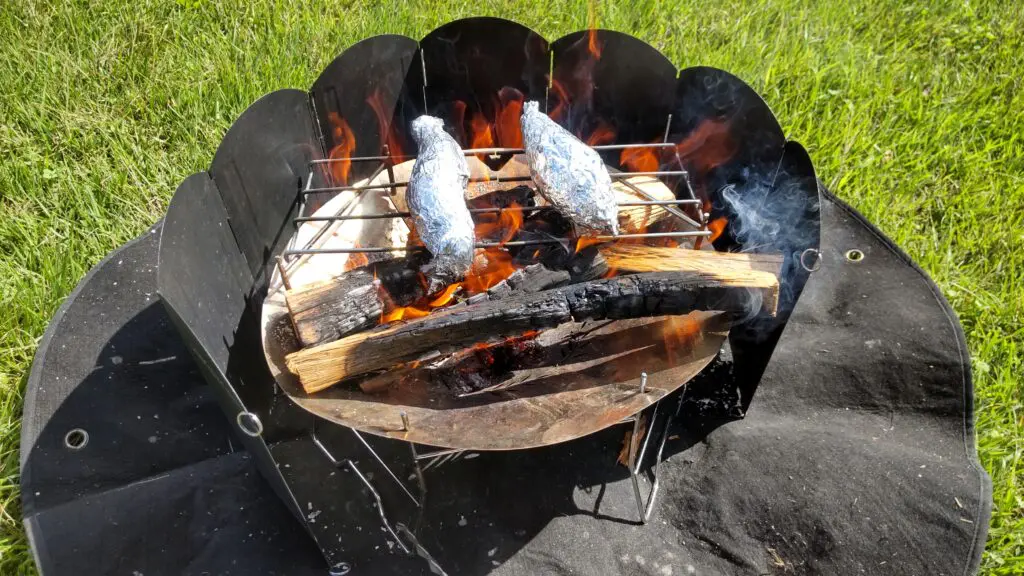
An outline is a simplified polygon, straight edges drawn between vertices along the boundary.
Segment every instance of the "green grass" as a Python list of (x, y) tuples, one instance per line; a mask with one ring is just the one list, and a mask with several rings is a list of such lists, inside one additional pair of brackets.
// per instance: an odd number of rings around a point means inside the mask
[[(847, 0), (843, 2), (636, 0), (600, 4), (597, 10), (599, 26), (632, 33), (654, 45), (680, 66), (707, 64), (727, 69), (750, 82), (772, 105), (788, 134), (806, 144), (826, 185), (873, 220), (927, 270), (953, 304), (966, 329), (975, 370), (978, 452), (994, 483), (994, 510), (982, 571), (986, 575), (1024, 574), (1024, 409), (1018, 376), (1024, 369), (1024, 296), (1024, 97), (1020, 88), (1024, 61), (1024, 13), (1019, 2), (935, 2), (930, 7), (907, 7), (899, 0)], [(227, 2), (132, 0), (40, 2), (11, 0), (0, 3), (0, 574), (33, 571), (19, 516), (17, 454), (21, 398), (34, 350), (52, 314), (86, 271), (107, 253), (158, 220), (177, 184), (188, 174), (206, 168), (224, 132), (249, 103), (277, 88), (310, 86), (319, 71), (343, 49), (361, 38), (390, 31), (417, 38), (448, 20), (473, 15), (499, 15), (525, 23), (551, 39), (586, 26), (588, 4), (550, 0), (488, 2), (380, 3), (243, 0)]]

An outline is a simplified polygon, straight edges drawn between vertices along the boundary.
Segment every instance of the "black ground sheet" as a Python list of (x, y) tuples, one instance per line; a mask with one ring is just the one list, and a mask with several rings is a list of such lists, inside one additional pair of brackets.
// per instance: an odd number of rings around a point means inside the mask
[[(990, 513), (990, 486), (975, 454), (969, 357), (959, 324), (935, 285), (878, 231), (838, 200), (826, 195), (822, 204), (822, 268), (812, 275), (745, 418), (731, 421), (684, 417), (674, 423), (658, 473), (662, 487), (649, 524), (640, 525), (627, 471), (614, 463), (625, 427), (617, 427), (575, 442), (533, 451), (480, 455), (428, 471), (429, 496), (420, 540), (449, 574), (884, 574), (963, 575), (977, 571)], [(28, 382), (21, 455), (24, 516), (38, 565), (44, 574), (327, 574), (327, 568), (302, 527), (270, 491), (243, 450), (154, 293), (157, 227), (100, 263), (65, 302), (43, 338)], [(352, 555), (351, 574), (427, 574), (425, 562), (400, 556), (382, 531), (379, 544)], [(89, 438), (78, 450), (65, 446), (66, 435), (78, 428)], [(848, 250), (862, 251), (862, 261), (848, 261)]]

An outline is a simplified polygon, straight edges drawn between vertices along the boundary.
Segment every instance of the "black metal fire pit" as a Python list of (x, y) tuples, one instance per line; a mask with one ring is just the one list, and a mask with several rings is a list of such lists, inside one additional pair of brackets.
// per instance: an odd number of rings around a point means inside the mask
[[(741, 80), (706, 66), (679, 70), (649, 45), (622, 33), (599, 30), (574, 33), (550, 43), (526, 27), (499, 19), (475, 18), (446, 24), (418, 42), (402, 36), (378, 36), (353, 45), (328, 66), (309, 91), (280, 90), (254, 103), (228, 131), (208, 170), (187, 178), (176, 191), (162, 225), (90, 274), (52, 323), (30, 378), (22, 456), (26, 522), (44, 573), (71, 572), (98, 538), (104, 547), (97, 573), (396, 573), (578, 572), (733, 573), (790, 568), (846, 572), (883, 548), (897, 567), (976, 565), (978, 535), (967, 528), (986, 523), (985, 479), (969, 451), (970, 388), (960, 332), (934, 287), (868, 224), (820, 190), (807, 152), (786, 136), (765, 102)], [(263, 307), (288, 262), (316, 250), (294, 240), (297, 227), (318, 222), (314, 212), (357, 183), (388, 177), (382, 189), (394, 188), (397, 162), (415, 156), (408, 123), (425, 112), (442, 118), (465, 148), (479, 148), (481, 162), (496, 171), (512, 160), (518, 147), (500, 127), (510, 93), (543, 102), (549, 115), (598, 149), (609, 169), (651, 174), (671, 189), (696, 240), (724, 252), (763, 252), (783, 255), (777, 315), (751, 315), (681, 367), (623, 379), (651, 396), (629, 395), (614, 416), (523, 449), (486, 453), (458, 443), (459, 420), (448, 420), (448, 436), (417, 435), (426, 422), (458, 404), (380, 406), (394, 429), (363, 421), (350, 409), (376, 401), (353, 392), (304, 395), (264, 362)], [(927, 558), (900, 553), (933, 534), (908, 529), (917, 522), (943, 527), (944, 553)], [(859, 497), (869, 498), (880, 538), (867, 538)], [(922, 511), (918, 503), (955, 495), (959, 509)], [(876, 417), (893, 426), (897, 415), (921, 424), (892, 436)], [(914, 334), (862, 348), (876, 331), (891, 338), (911, 326)], [(485, 147), (474, 139), (478, 118), (493, 127)], [(641, 166), (626, 150), (664, 149)], [(926, 466), (937, 472), (913, 488), (906, 485)], [(853, 246), (868, 258), (854, 262), (839, 257)], [(81, 352), (62, 352), (84, 332)], [(943, 367), (942, 375), (924, 375), (922, 365)], [(575, 405), (566, 401), (564, 420), (573, 421)], [(877, 349), (910, 352), (896, 360)], [(107, 533), (96, 522), (128, 527)], [(98, 353), (95, 371), (80, 371)], [(613, 464), (622, 449), (626, 467)]]

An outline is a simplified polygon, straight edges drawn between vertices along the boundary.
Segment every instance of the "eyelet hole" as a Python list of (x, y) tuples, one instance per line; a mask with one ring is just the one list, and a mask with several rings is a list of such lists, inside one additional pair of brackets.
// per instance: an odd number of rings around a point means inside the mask
[(76, 428), (67, 432), (64, 438), (64, 443), (67, 448), (73, 450), (81, 450), (89, 443), (89, 435), (84, 429)]
[(857, 249), (852, 249), (846, 252), (845, 256), (848, 261), (853, 263), (857, 263), (861, 261), (865, 258), (865, 254), (861, 250)]
[(259, 437), (263, 431), (263, 425), (257, 416), (250, 412), (242, 411), (236, 417), (236, 421), (241, 431), (245, 434), (252, 437)]

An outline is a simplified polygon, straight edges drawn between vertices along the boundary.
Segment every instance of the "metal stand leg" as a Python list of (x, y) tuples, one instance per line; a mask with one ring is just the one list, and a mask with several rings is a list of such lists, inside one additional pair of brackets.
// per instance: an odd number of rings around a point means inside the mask
[[(439, 576), (446, 576), (446, 573), (431, 555), (419, 542), (411, 530), (401, 523), (396, 523), (393, 527), (385, 512), (383, 500), (373, 485), (352, 459), (337, 459), (316, 434), (315, 422), (311, 432), (312, 441), (336, 468), (346, 467), (353, 472), (371, 494), (380, 517), (384, 529), (393, 538), (404, 553), (418, 555), (426, 561), (431, 572)], [(385, 470), (389, 476), (413, 502), (421, 512), (425, 500), (426, 488), (421, 467), (419, 461), (423, 459), (431, 459), (427, 468), (435, 464), (439, 458), (446, 457), (450, 459), (454, 454), (462, 452), (447, 450), (418, 456), (414, 445), (409, 442), (420, 490), (420, 499), (416, 499), (404, 484), (358, 431), (350, 429), (363, 446)], [(340, 563), (331, 569), (331, 576), (340, 576), (349, 572), (350, 566), (345, 563)]]
[[(646, 524), (652, 512), (659, 488), (658, 467), (660, 463), (672, 420), (671, 415), (663, 417), (665, 421), (662, 427), (655, 461), (649, 473), (651, 477), (651, 488), (645, 503), (641, 494), (640, 485), (640, 472), (649, 442), (657, 423), (659, 403), (655, 403), (651, 413), (648, 431), (644, 436), (642, 444), (638, 440), (639, 435), (641, 414), (625, 419), (623, 423), (633, 422), (633, 429), (630, 437), (628, 466), (639, 516), (642, 523)], [(645, 372), (641, 376), (641, 393), (645, 393), (647, 376)]]

